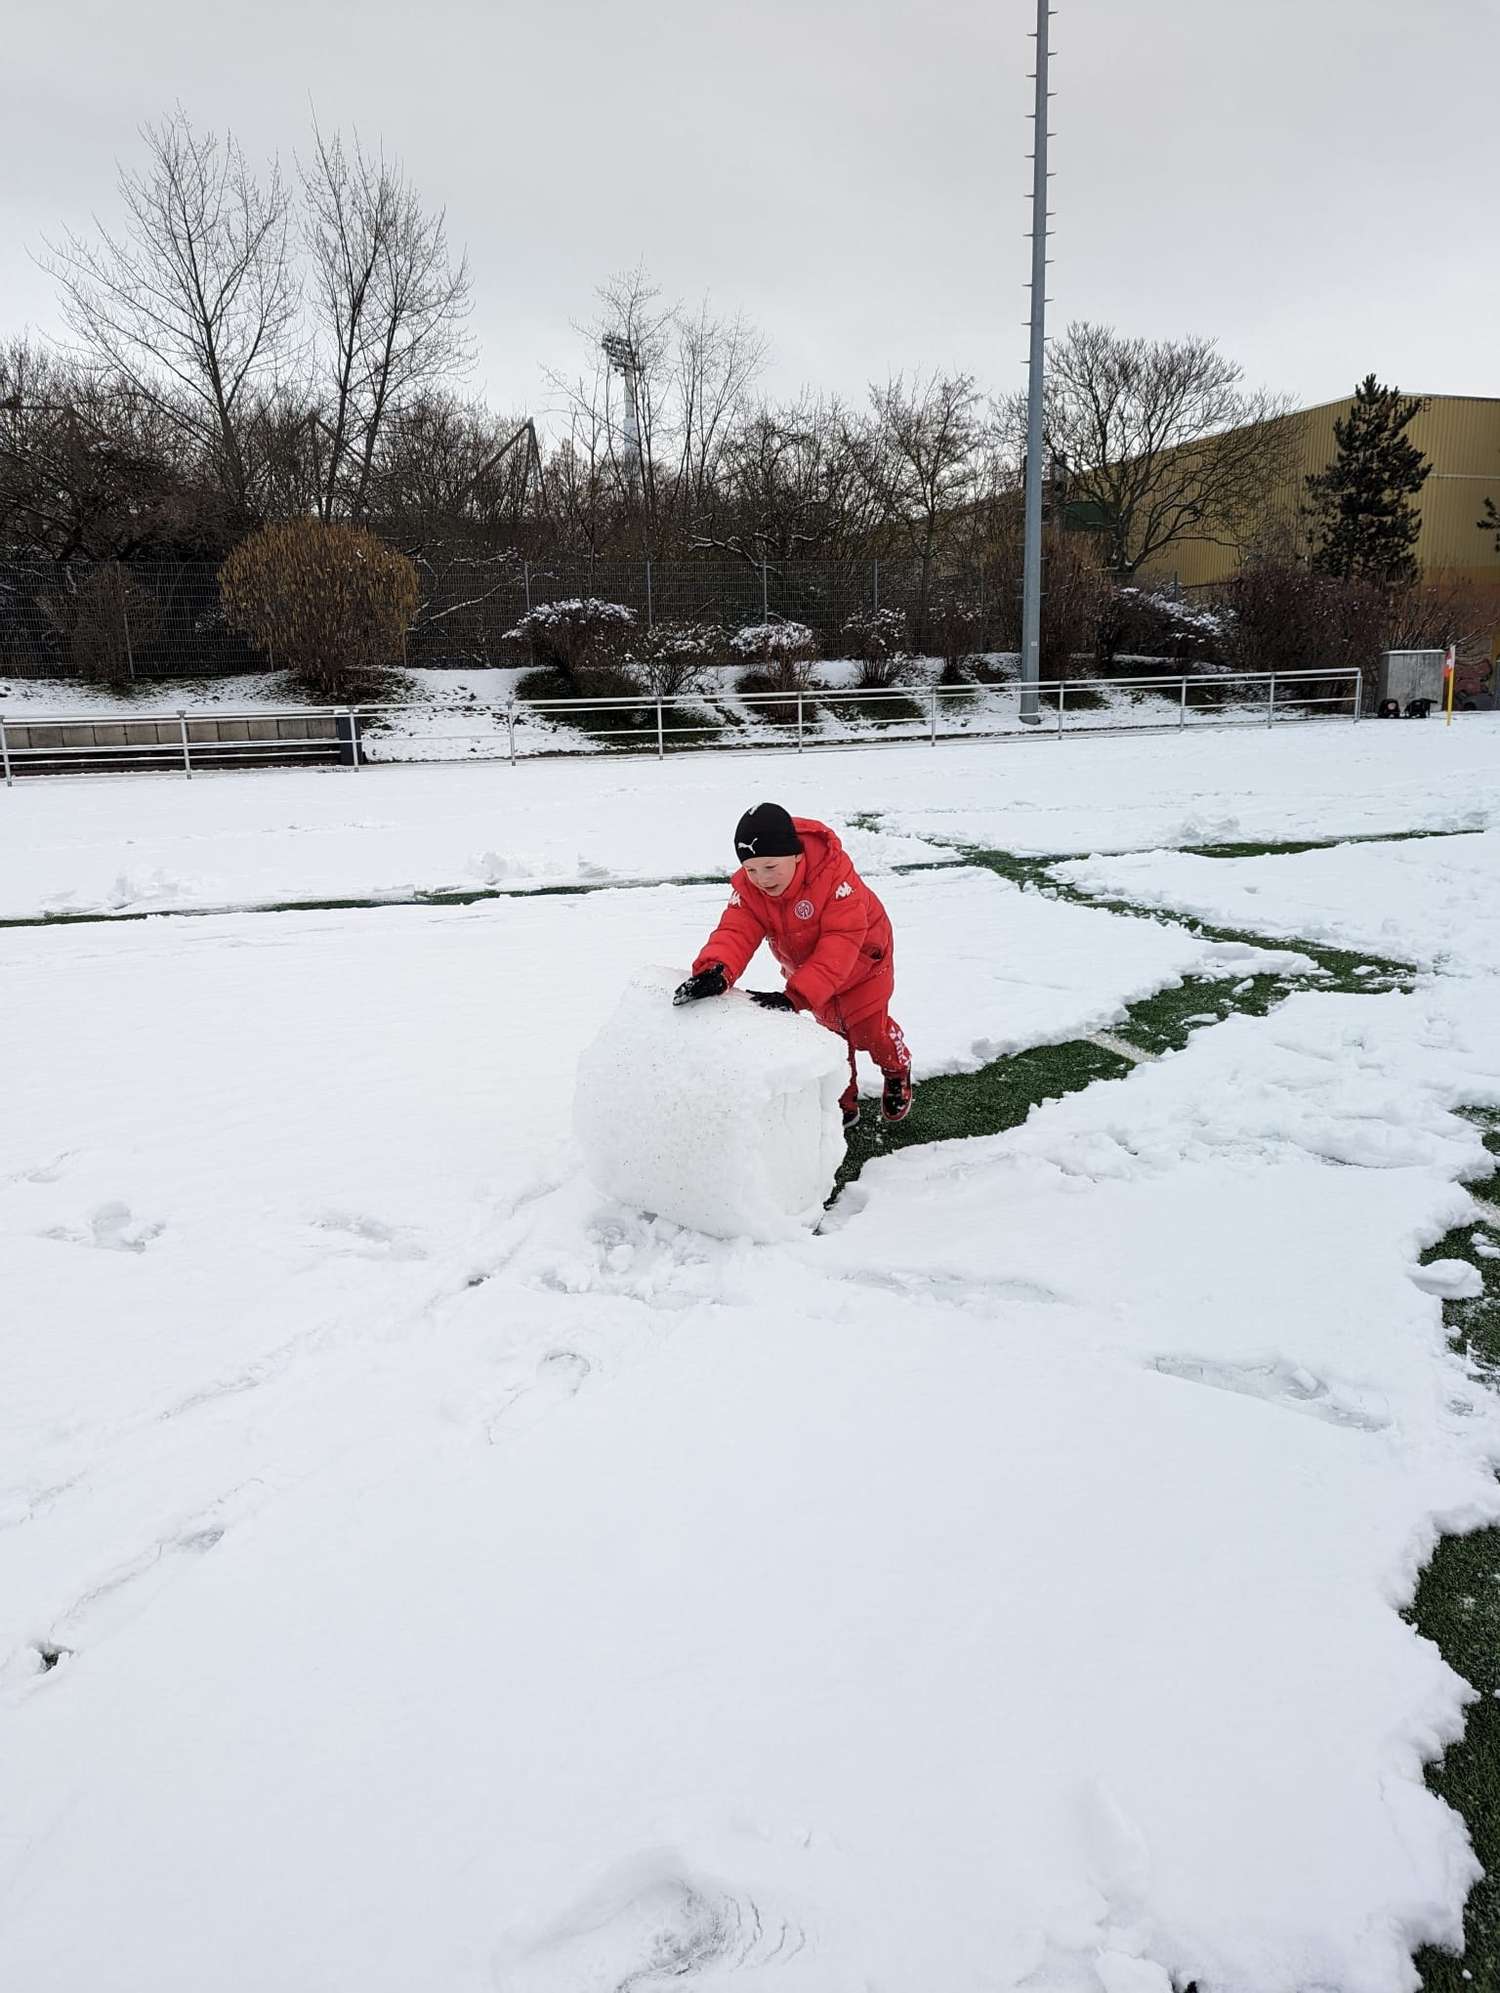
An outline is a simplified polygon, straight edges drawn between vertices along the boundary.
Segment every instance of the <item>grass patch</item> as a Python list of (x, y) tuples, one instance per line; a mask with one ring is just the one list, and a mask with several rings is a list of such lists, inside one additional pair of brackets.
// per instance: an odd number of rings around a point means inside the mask
[[(588, 736), (605, 751), (636, 753), (655, 750), (658, 744), (657, 701), (623, 670), (591, 665), (573, 679), (554, 667), (536, 668), (517, 681), (516, 696), (520, 701), (565, 702), (578, 711), (555, 711), (542, 716), (545, 720), (560, 722)], [(690, 712), (665, 706), (660, 743), (667, 753), (703, 747), (707, 738), (731, 725), (743, 726), (740, 716), (727, 716), (705, 692), (701, 711)], [(589, 701), (623, 700), (631, 703), (591, 711)]]
[[(1427, 1946), (1415, 1958), (1422, 1985), (1430, 1993), (1500, 1993), (1500, 1528), (1491, 1527), (1463, 1536), (1444, 1536), (1422, 1574), (1408, 1618), (1479, 1694), (1467, 1713), (1463, 1738), (1425, 1771), (1429, 1787), (1462, 1815), (1486, 1874), (1473, 1888), (1465, 1908), (1463, 1954), (1457, 1957)], [(1481, 1256), (1472, 1247), (1477, 1227), (1467, 1224), (1452, 1230), (1423, 1253), (1422, 1260), (1463, 1259), (1477, 1268), (1485, 1287), (1481, 1297), (1444, 1302), (1444, 1316), (1454, 1348), (1468, 1359), (1480, 1389), (1500, 1383), (1500, 1260)], [(1476, 1112), (1490, 1154), (1500, 1160), (1500, 1115)], [(1498, 1171), (1470, 1187), (1488, 1201), (1500, 1179)], [(1478, 1226), (1478, 1235), (1500, 1245), (1500, 1225)]]
[(826, 710), (834, 721), (843, 720), (871, 728), (881, 728), (920, 721), (927, 717), (927, 710), (914, 699), (905, 696), (841, 695), (829, 702)]
[(763, 668), (744, 673), (736, 689), (741, 698), (750, 697), (756, 701), (743, 708), (752, 722), (763, 725), (795, 729), (798, 724), (799, 700), (804, 730), (818, 720), (823, 710), (816, 695), (817, 687), (804, 687), (799, 694), (797, 687), (784, 674)]
[[(578, 712), (552, 712), (542, 716), (544, 720), (563, 723), (592, 738), (608, 751), (639, 751), (644, 742), (656, 739), (656, 707), (624, 673), (595, 667), (575, 679), (553, 667), (542, 667), (528, 672), (517, 681), (516, 697), (522, 701), (561, 702), (578, 705)], [(632, 699), (641, 703), (590, 711), (587, 702), (603, 699)]]
[(1275, 978), (1285, 989), (1306, 988), (1375, 994), (1394, 986), (1408, 987), (1416, 972), (1413, 965), (1365, 951), (1343, 949), (1297, 937), (1271, 937), (1259, 932), (1216, 926), (1190, 914), (1140, 905), (1123, 898), (1093, 893), (1050, 875), (1050, 867), (1065, 861), (1057, 855), (1027, 857), (983, 847), (954, 846), (968, 863), (985, 867), (1023, 888), (1096, 909), (1179, 927), (1207, 940), (1303, 954), (1323, 973), (1315, 978), (1294, 974)]
[(1036, 1105), (1083, 1089), (1097, 1080), (1123, 1077), (1131, 1068), (1126, 1058), (1084, 1041), (1070, 1041), (1061, 1045), (1034, 1048), (995, 1060), (972, 1074), (935, 1077), (915, 1086), (912, 1113), (903, 1123), (885, 1124), (880, 1120), (878, 1103), (864, 1102), (861, 1124), (851, 1133), (834, 1194), (856, 1179), (869, 1159), (913, 1145), (997, 1134), (1023, 1123)]
[(1293, 840), (1212, 843), (1179, 847), (1189, 854), (1213, 858), (1238, 858), (1264, 856), (1288, 856), (1351, 845), (1380, 844), (1447, 838), (1475, 834), (1474, 830), (1435, 829), (1380, 833), (1356, 834), (1345, 837)]

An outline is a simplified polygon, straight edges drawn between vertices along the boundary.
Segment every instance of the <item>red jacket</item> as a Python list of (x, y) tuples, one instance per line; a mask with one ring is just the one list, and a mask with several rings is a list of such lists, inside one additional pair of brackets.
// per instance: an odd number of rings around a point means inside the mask
[(763, 939), (768, 941), (787, 979), (787, 990), (797, 1008), (813, 1012), (828, 1028), (842, 1030), (886, 1009), (893, 990), (893, 937), (889, 917), (880, 901), (855, 871), (836, 834), (820, 822), (793, 819), (804, 849), (792, 880), (781, 896), (771, 897), (752, 884), (742, 868), (734, 874), (728, 907), (693, 965), (694, 974), (714, 961), (722, 964), (732, 985), (742, 974)]

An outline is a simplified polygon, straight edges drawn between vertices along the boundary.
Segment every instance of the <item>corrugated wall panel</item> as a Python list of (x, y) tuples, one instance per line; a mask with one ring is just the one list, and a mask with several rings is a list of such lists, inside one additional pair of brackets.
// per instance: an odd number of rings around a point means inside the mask
[[(1409, 435), (1434, 466), (1421, 496), (1422, 528), (1417, 550), (1424, 567), (1460, 572), (1473, 581), (1500, 584), (1500, 549), (1477, 526), (1487, 496), (1500, 505), (1500, 398), (1434, 396), (1414, 420)], [(1348, 411), (1352, 399), (1294, 412), (1287, 419), (1297, 439), (1294, 475), (1282, 489), (1267, 496), (1267, 521), (1294, 528), (1303, 496), (1305, 476), (1324, 469), (1335, 453), (1333, 423)], [(1149, 578), (1192, 587), (1207, 586), (1232, 574), (1240, 562), (1236, 549), (1202, 541), (1183, 541), (1171, 547), (1149, 565)]]

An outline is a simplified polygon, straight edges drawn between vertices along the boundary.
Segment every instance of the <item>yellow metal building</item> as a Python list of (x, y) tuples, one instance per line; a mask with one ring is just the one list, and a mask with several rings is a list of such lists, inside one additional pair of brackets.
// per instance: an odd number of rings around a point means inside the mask
[[(1493, 533), (1478, 530), (1488, 496), (1500, 507), (1500, 397), (1427, 396), (1406, 433), (1432, 466), (1417, 503), (1421, 524), (1415, 553), (1425, 573), (1461, 581), (1475, 592), (1480, 622), (1460, 651), (1459, 692), (1465, 696), (1483, 689), (1500, 699), (1500, 551)], [(1280, 420), (1291, 433), (1290, 472), (1281, 488), (1266, 493), (1265, 507), (1243, 546), (1198, 540), (1179, 541), (1148, 563), (1140, 578), (1148, 585), (1172, 584), (1187, 590), (1223, 581), (1237, 569), (1251, 545), (1264, 545), (1280, 529), (1296, 534), (1307, 475), (1324, 470), (1337, 454), (1333, 425), (1351, 409), (1353, 396), (1290, 414)]]
[[(1416, 551), (1424, 570), (1445, 572), (1500, 593), (1500, 549), (1476, 527), (1488, 496), (1500, 507), (1500, 398), (1433, 395), (1414, 418), (1406, 434), (1433, 466), (1418, 500), (1422, 528)], [(1353, 397), (1288, 414), (1282, 421), (1292, 434), (1294, 471), (1282, 490), (1267, 493), (1266, 520), (1294, 525), (1304, 494), (1304, 476), (1324, 470), (1335, 455), (1334, 423), (1348, 414)], [(1159, 582), (1175, 579), (1187, 589), (1223, 580), (1239, 566), (1244, 549), (1205, 541), (1180, 541), (1150, 563), (1150, 579)]]

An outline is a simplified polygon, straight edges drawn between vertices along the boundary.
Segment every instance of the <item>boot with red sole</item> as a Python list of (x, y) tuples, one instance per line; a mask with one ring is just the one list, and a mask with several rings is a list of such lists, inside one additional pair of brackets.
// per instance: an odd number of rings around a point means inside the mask
[(910, 1111), (912, 1103), (912, 1085), (909, 1072), (887, 1072), (884, 1077), (881, 1111), (883, 1120), (888, 1123), (900, 1122), (906, 1118)]

